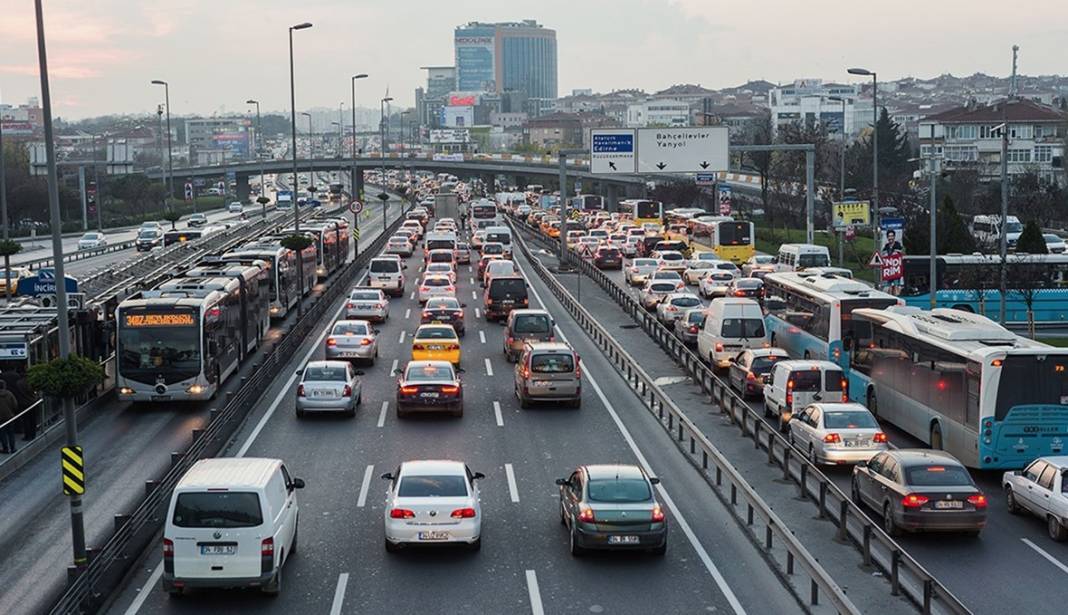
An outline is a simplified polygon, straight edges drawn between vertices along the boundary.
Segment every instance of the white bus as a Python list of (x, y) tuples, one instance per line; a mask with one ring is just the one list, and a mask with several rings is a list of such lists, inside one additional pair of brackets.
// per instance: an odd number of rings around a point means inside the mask
[(498, 206), (494, 202), (487, 199), (483, 199), (470, 205), (471, 219), (471, 228), (476, 230), (492, 226), (500, 226), (503, 222), (500, 217)]
[(865, 403), (878, 419), (888, 421), (933, 448), (947, 451), (970, 467), (984, 469), (1017, 469), (1041, 456), (1062, 455), (1068, 438), (1068, 349), (1055, 348), (1011, 333), (996, 323), (978, 314), (944, 308), (928, 311), (903, 306), (886, 309), (861, 309), (853, 312), (855, 321), (867, 323), (862, 335), (847, 345), (843, 366), (848, 371), (850, 398)]
[(225, 253), (218, 261), (222, 262), (248, 265), (261, 261), (266, 263), (270, 304), (269, 310), (271, 319), (283, 319), (300, 299), (301, 294), (296, 252), (277, 245), (261, 245), (253, 243), (244, 245), (230, 252)]
[(852, 317), (853, 311), (860, 308), (883, 308), (903, 303), (897, 297), (876, 290), (861, 282), (833, 275), (804, 272), (768, 273), (764, 278), (765, 305), (769, 310), (765, 318), (772, 346), (783, 348), (795, 359), (835, 360), (831, 348), (832, 344), (848, 337), (860, 337), (867, 332), (857, 330), (859, 325)]

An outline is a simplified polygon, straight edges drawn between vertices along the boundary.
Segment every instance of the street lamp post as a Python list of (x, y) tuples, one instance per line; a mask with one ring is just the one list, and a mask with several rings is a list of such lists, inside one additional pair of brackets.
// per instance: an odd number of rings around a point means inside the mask
[[(299, 233), (300, 227), (299, 208), (296, 201), (296, 196), (299, 186), (297, 159), (297, 143), (295, 101), (295, 81), (293, 51), (293, 31), (305, 29), (312, 27), (311, 22), (305, 22), (288, 28), (289, 32), (289, 54), (291, 89), (291, 142), (293, 161), (293, 170), (292, 203), (294, 214), (294, 232)], [(303, 254), (298, 254), (298, 275), (300, 283), (300, 294), (304, 292)], [(298, 319), (302, 314), (302, 301), (298, 301)]]
[(872, 199), (873, 221), (873, 234), (878, 248), (880, 221), (878, 178), (879, 178), (878, 157), (878, 115), (877, 92), (877, 73), (863, 68), (850, 68), (847, 72), (852, 75), (863, 76), (871, 76), (873, 85), (872, 95), (873, 103), (873, 178)]
[(267, 202), (264, 173), (264, 164), (261, 145), (262, 135), (262, 129), (260, 107), (259, 101), (252, 99), (248, 99), (245, 104), (255, 105), (257, 122), (256, 127), (256, 156), (260, 164), (260, 195), (259, 200), (262, 206), (263, 217), (266, 218), (266, 206)]
[[(383, 97), (380, 102), (380, 161), (381, 165), (379, 182), (380, 181), (382, 185), (383, 195), (385, 192), (385, 165), (386, 133), (387, 118), (385, 112), (385, 105), (394, 99), (391, 97)], [(383, 207), (383, 225), (385, 229), (387, 224), (388, 200), (382, 199)]]
[(171, 138), (171, 127), (169, 97), (169, 84), (161, 80), (153, 80), (150, 84), (157, 85), (162, 85), (165, 90), (166, 121), (167, 133), (168, 163), (168, 187), (168, 191), (164, 204), (168, 204), (173, 195), (173, 154)]
[[(362, 200), (363, 196), (357, 191), (356, 182), (356, 152), (357, 148), (356, 125), (356, 109), (355, 88), (356, 80), (367, 78), (367, 74), (361, 74), (351, 76), (351, 105), (352, 138), (351, 157), (352, 161), (349, 186), (350, 190), (350, 195), (353, 200)], [(354, 239), (354, 258), (359, 256), (359, 238)], [(354, 226), (358, 235), (359, 227), (359, 214), (354, 213)]]
[[(69, 317), (65, 284), (60, 204), (47, 61), (43, 17), (42, 0), (35, 0), (36, 33), (38, 49), (42, 107), (48, 181), (48, 194), (54, 261), (53, 268), (57, 281), (55, 291), (56, 295), (59, 355), (61, 359), (67, 360), (71, 354)], [(74, 564), (80, 571), (88, 565), (85, 541), (82, 501), (80, 494), (70, 495), (73, 557)], [(63, 398), (63, 409), (67, 446), (73, 448), (78, 446), (78, 438), (76, 418), (72, 397)]]
[(337, 124), (339, 127), (338, 142), (336, 152), (336, 157), (340, 159), (343, 157), (343, 137), (344, 133), (343, 126), (343, 107), (346, 103), (343, 101), (339, 103), (339, 118)]
[[(3, 123), (0, 119), (0, 224), (2, 224), (2, 234), (5, 241), (9, 239), (8, 209), (6, 193), (6, 180), (5, 153), (3, 139)], [(9, 302), (12, 297), (12, 292), (10, 276), (10, 272), (5, 267), (5, 280), (6, 298)]]

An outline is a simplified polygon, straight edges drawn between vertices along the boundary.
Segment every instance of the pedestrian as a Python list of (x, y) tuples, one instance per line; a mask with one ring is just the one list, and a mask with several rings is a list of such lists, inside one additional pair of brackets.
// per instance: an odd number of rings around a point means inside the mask
[(0, 425), (4, 426), (0, 428), (0, 453), (12, 453), (16, 452), (14, 432), (14, 424), (6, 424), (14, 418), (17, 412), (17, 401), (12, 393), (7, 390), (5, 381), (0, 380)]

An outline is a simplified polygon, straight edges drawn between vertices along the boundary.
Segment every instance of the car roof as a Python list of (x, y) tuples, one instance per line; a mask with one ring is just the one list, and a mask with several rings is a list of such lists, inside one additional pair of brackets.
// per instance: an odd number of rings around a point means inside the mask
[(621, 464), (598, 464), (582, 466), (591, 480), (622, 478), (644, 478), (644, 474), (638, 466)]
[(243, 489), (265, 487), (276, 468), (282, 464), (280, 459), (245, 457), (221, 457), (198, 460), (185, 474), (176, 486), (175, 490), (194, 490), (214, 488)]
[(400, 463), (400, 475), (405, 476), (448, 475), (457, 475), (466, 476), (466, 468), (464, 462), (449, 460), (410, 460)]
[(447, 330), (455, 335), (455, 330), (452, 325), (434, 324), (421, 324), (417, 329), (415, 334), (416, 338), (421, 332), (429, 330)]
[(1068, 456), (1050, 456), (1046, 457), (1040, 457), (1040, 459), (1062, 470), (1068, 468)]
[(346, 361), (328, 360), (317, 360), (313, 361), (309, 361), (305, 366), (305, 370), (312, 367), (319, 368), (327, 367), (338, 368), (343, 368), (351, 364)]
[(529, 342), (525, 345), (533, 352), (574, 352), (572, 348), (567, 344), (562, 342)]
[(963, 466), (956, 458), (947, 452), (933, 449), (895, 449), (888, 452), (895, 457), (900, 464), (906, 466), (919, 466), (931, 464), (952, 464)]
[(771, 347), (769, 348), (753, 348), (748, 350), (756, 357), (779, 356), (787, 357), (789, 356), (786, 350), (776, 347)]
[(429, 366), (438, 367), (446, 367), (452, 369), (452, 365), (450, 362), (442, 360), (422, 360), (420, 361), (411, 361), (405, 366), (405, 370), (415, 367), (425, 367)]
[(810, 406), (817, 407), (823, 412), (846, 411), (862, 411), (870, 414), (870, 411), (862, 404), (855, 402), (838, 403), (822, 402), (810, 404)]
[(787, 360), (779, 363), (778, 365), (782, 365), (791, 370), (795, 370), (824, 369), (830, 369), (841, 370), (840, 366), (832, 362), (823, 360)]
[(510, 313), (510, 315), (520, 316), (523, 315), (542, 315), (551, 317), (550, 313), (547, 310), (534, 308), (525, 308), (523, 309), (513, 309)]

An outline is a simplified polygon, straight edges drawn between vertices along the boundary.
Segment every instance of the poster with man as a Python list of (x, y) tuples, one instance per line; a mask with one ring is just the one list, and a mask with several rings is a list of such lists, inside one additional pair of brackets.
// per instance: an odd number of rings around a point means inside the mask
[(720, 184), (717, 188), (718, 197), (719, 213), (722, 216), (727, 216), (731, 214), (732, 198), (732, 193), (730, 185)]
[(896, 289), (903, 283), (903, 263), (904, 251), (903, 242), (904, 218), (885, 218), (880, 221), (879, 246), (878, 251), (881, 262), (881, 279), (883, 283), (891, 287), (891, 291), (896, 293)]

